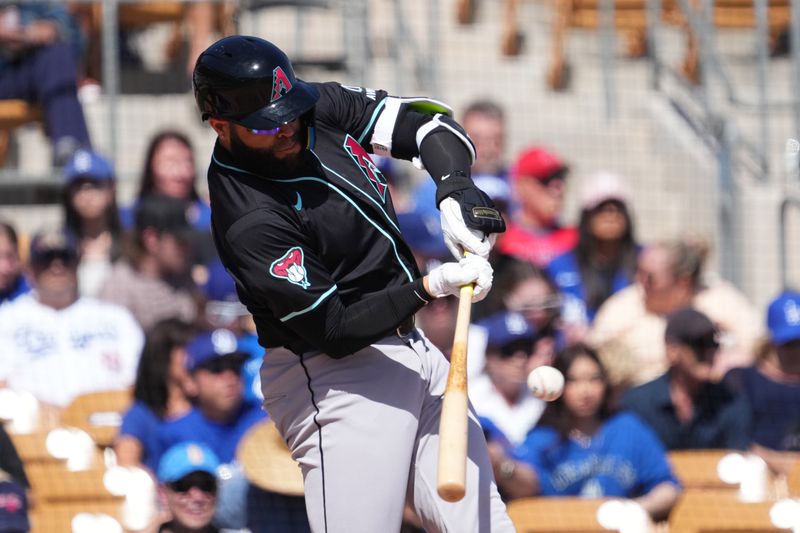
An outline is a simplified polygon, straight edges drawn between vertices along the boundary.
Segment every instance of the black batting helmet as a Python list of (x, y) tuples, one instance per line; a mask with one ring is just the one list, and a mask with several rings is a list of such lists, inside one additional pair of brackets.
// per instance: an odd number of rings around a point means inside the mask
[(295, 120), (312, 108), (320, 96), (318, 91), (311, 85), (296, 78), (289, 60), (285, 53), (268, 41), (255, 37), (235, 35), (223, 38), (212, 45), (199, 56), (193, 72), (193, 85), (196, 100), (204, 120), (210, 117), (226, 119), (252, 129), (271, 129)]

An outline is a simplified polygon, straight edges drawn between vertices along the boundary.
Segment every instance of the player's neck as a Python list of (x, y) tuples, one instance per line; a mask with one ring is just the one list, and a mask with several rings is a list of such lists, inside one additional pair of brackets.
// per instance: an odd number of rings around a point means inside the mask
[(601, 421), (594, 416), (588, 417), (574, 417), (573, 415), (572, 420), (570, 435), (581, 435), (590, 438), (597, 432), (601, 425)]

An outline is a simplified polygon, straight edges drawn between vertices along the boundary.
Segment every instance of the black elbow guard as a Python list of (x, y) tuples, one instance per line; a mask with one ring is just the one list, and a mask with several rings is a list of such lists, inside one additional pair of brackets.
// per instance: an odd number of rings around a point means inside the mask
[[(436, 203), (437, 207), (442, 200), (456, 191), (475, 187), (470, 177), (470, 167), (474, 159), (474, 149), (466, 134), (457, 134), (460, 128), (457, 123), (450, 121), (459, 128), (447, 128), (438, 126), (432, 121), (421, 127), (418, 133), (420, 159), (437, 186)], [(435, 127), (428, 127), (433, 123)]]
[(450, 117), (442, 114), (435, 114), (430, 121), (425, 123), (417, 130), (416, 137), (416, 142), (422, 157), (422, 145), (428, 137), (435, 134), (448, 132), (466, 148), (468, 154), (470, 167), (476, 158), (476, 154), (474, 145), (469, 137), (463, 127)]

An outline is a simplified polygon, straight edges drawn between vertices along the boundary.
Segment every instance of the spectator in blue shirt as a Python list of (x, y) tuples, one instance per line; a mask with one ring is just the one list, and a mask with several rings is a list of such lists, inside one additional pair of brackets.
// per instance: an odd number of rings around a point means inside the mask
[(235, 453), (240, 440), (249, 429), (267, 416), (259, 402), (244, 401), (241, 368), (248, 355), (238, 352), (236, 336), (230, 330), (219, 329), (197, 335), (187, 345), (186, 367), (190, 375), (189, 388), (195, 399), (195, 406), (184, 417), (165, 423), (162, 429), (161, 443), (164, 450), (175, 444), (190, 440), (202, 442), (212, 450), (224, 466), (228, 474), (219, 487), (219, 501), (216, 518), (217, 525), (222, 528), (239, 529), (246, 527), (247, 523), (246, 503), (249, 484), (236, 460)]
[(746, 368), (735, 368), (729, 371), (724, 380), (727, 385), (744, 395), (751, 410), (753, 423), (751, 449), (765, 459), (772, 469), (777, 472), (787, 474), (796, 459), (796, 453), (785, 453), (800, 451), (800, 291), (786, 290), (770, 303), (767, 314), (767, 324), (769, 331), (769, 340), (765, 342), (761, 353), (754, 365)]
[(186, 391), (186, 381), (188, 377), (185, 368), (185, 346), (192, 334), (192, 326), (177, 319), (167, 319), (158, 323), (148, 331), (139, 364), (133, 393), (134, 403), (123, 417), (119, 435), (113, 443), (118, 463), (122, 466), (143, 466), (155, 473), (162, 450), (159, 438), (160, 428), (165, 422), (185, 415), (192, 407)]
[(605, 371), (596, 353), (586, 345), (577, 344), (560, 352), (553, 365), (563, 373), (566, 379), (563, 396), (548, 405), (539, 423), (514, 453), (515, 457), (499, 464), (496, 474), (508, 485), (515, 486), (516, 495), (577, 496), (591, 498), (615, 497), (634, 499), (656, 520), (664, 519), (677, 500), (680, 489), (667, 460), (665, 450), (652, 430), (631, 413), (613, 413), (610, 406), (610, 389)]
[(189, 441), (174, 445), (167, 451), (158, 465), (157, 475), (160, 485), (160, 491), (163, 496), (171, 518), (159, 526), (158, 533), (219, 533), (219, 529), (211, 524), (216, 511), (218, 482), (220, 463), (213, 451), (202, 443)]
[(205, 283), (200, 286), (205, 299), (202, 316), (205, 326), (210, 329), (225, 328), (230, 330), (236, 335), (238, 350), (249, 355), (242, 367), (242, 376), (244, 388), (245, 401), (263, 401), (263, 395), (260, 384), (260, 371), (265, 352), (264, 348), (258, 343), (258, 338), (255, 332), (255, 324), (247, 308), (240, 302), (233, 277), (229, 274), (220, 260), (217, 258), (206, 267)]
[(745, 398), (731, 390), (727, 384), (712, 382), (714, 361), (719, 349), (718, 330), (706, 315), (689, 306), (676, 311), (668, 316), (665, 337), (669, 371), (654, 380), (626, 391), (622, 398), (621, 406), (636, 413), (653, 428), (667, 449), (747, 449), (750, 443), (751, 414)]
[(11, 301), (24, 294), (30, 292), (30, 287), (22, 273), (22, 265), (19, 254), (18, 237), (15, 229), (10, 223), (0, 222), (0, 304)]
[(598, 309), (608, 297), (632, 283), (637, 267), (638, 248), (634, 234), (634, 224), (630, 213), (628, 193), (619, 176), (606, 172), (599, 172), (588, 177), (581, 191), (581, 212), (578, 230), (579, 234), (578, 243), (574, 249), (554, 259), (547, 267), (548, 272), (562, 293), (569, 295), (582, 304), (581, 313), (571, 319), (590, 326)]

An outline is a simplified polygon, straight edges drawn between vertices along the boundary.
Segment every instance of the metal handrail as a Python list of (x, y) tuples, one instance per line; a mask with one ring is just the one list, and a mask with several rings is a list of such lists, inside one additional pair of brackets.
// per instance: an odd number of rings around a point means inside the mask
[(792, 194), (784, 197), (780, 205), (779, 243), (780, 271), (781, 287), (787, 287), (789, 282), (788, 277), (788, 255), (786, 238), (787, 236), (787, 218), (791, 207), (795, 207), (800, 213), (800, 194)]

